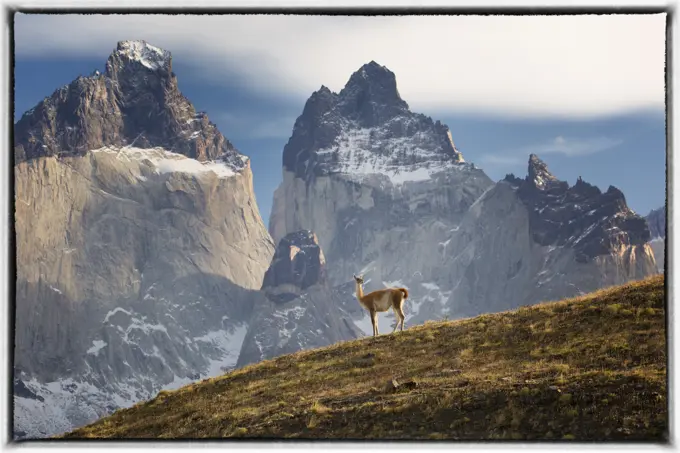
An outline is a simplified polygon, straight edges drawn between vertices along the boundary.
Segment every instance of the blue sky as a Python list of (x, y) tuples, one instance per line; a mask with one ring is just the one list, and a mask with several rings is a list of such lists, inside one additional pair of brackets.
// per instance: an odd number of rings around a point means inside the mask
[[(269, 220), (273, 191), (281, 181), (281, 153), (308, 96), (323, 84), (338, 92), (354, 70), (372, 59), (396, 72), (399, 91), (413, 110), (440, 120), (451, 128), (453, 139), (468, 162), (474, 162), (496, 181), (511, 172), (524, 177), (529, 153), (538, 153), (557, 177), (573, 184), (579, 175), (604, 190), (610, 185), (620, 187), (632, 209), (642, 214), (665, 203), (665, 131), (663, 83), (663, 42), (665, 17), (644, 21), (596, 21), (597, 15), (580, 22), (526, 22), (521, 24), (489, 18), (457, 23), (412, 21), (371, 18), (301, 18), (230, 18), (155, 18), (110, 16), (18, 16), (15, 31), (15, 118), (78, 75), (100, 70), (119, 39), (143, 39), (173, 52), (173, 65), (182, 92), (217, 125), (241, 152), (251, 157), (256, 196), (264, 221)], [(291, 36), (292, 29), (303, 30), (301, 38)], [(342, 39), (333, 31), (343, 30)]]

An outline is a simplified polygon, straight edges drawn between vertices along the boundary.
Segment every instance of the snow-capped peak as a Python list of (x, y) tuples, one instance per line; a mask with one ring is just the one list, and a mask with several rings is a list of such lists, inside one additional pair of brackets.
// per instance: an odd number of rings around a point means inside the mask
[(137, 61), (148, 68), (154, 70), (161, 68), (168, 69), (171, 58), (170, 52), (164, 50), (149, 44), (145, 41), (139, 40), (137, 41), (123, 41), (119, 42), (116, 51), (118, 55), (125, 57), (133, 61)]

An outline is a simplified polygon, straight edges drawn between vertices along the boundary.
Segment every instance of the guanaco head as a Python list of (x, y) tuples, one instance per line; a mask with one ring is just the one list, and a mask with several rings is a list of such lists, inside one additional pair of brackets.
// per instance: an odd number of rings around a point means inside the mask
[(363, 284), (364, 282), (363, 276), (359, 276), (353, 275), (354, 278), (357, 284)]

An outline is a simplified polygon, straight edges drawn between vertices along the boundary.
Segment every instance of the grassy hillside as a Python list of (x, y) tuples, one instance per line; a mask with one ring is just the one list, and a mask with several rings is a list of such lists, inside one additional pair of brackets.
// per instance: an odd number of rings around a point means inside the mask
[[(664, 276), (657, 277), (573, 299), (458, 321), (426, 323), (399, 333), (341, 343), (325, 348), (288, 355), (254, 365), (171, 392), (164, 391), (151, 401), (144, 402), (63, 436), (67, 438), (172, 438), (263, 437), (368, 439), (537, 439), (616, 440), (631, 439), (665, 441), (668, 427), (666, 383)], [(390, 382), (394, 377), (400, 385), (395, 390)]]

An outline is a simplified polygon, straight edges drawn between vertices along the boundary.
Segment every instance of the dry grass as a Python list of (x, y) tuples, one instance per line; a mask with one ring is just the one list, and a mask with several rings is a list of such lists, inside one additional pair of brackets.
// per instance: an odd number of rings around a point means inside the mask
[[(429, 323), (394, 334), (340, 343), (329, 347), (283, 356), (170, 392), (161, 392), (156, 398), (124, 410), (61, 437), (72, 438), (239, 438), (446, 439), (480, 440), (485, 439), (620, 440), (629, 439), (665, 441), (668, 433), (664, 293), (664, 277), (660, 276), (568, 300), (457, 321)], [(417, 388), (394, 392), (386, 390), (390, 379), (417, 381)]]

